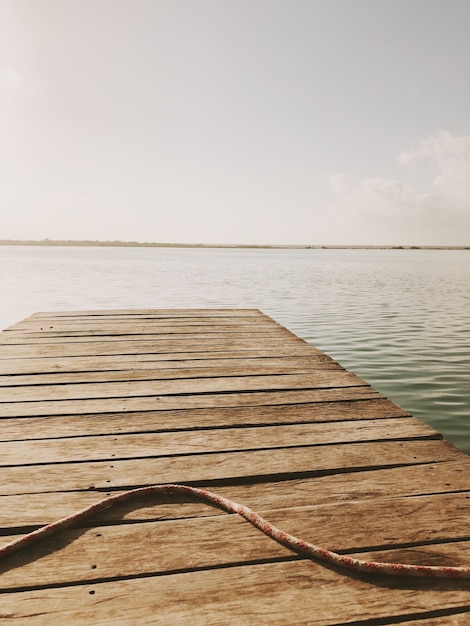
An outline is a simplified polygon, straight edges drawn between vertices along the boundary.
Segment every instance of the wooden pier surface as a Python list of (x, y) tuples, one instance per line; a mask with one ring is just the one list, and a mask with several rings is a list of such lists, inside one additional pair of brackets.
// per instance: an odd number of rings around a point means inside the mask
[[(200, 310), (139, 310), (38, 313), (0, 334), (0, 402), (1, 544), (91, 504), (104, 496), (137, 487), (168, 482), (202, 486), (251, 507), (277, 526), (310, 542), (363, 559), (438, 565), (470, 565), (470, 458), (340, 365), (255, 309), (208, 309)], [(436, 581), (353, 574), (304, 558), (268, 538), (243, 519), (191, 499), (171, 497), (124, 503), (0, 561), (0, 623), (10, 624), (294, 624), (459, 624), (470, 624), (470, 581)]]

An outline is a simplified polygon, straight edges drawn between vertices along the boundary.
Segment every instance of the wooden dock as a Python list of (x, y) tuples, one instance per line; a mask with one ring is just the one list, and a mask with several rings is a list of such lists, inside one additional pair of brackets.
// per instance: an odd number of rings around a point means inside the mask
[[(37, 313), (0, 334), (0, 386), (1, 544), (112, 494), (137, 487), (168, 482), (202, 486), (247, 505), (284, 530), (332, 550), (366, 559), (437, 565), (470, 565), (470, 458), (340, 365), (255, 309), (207, 309), (201, 310), (137, 310)], [(346, 572), (300, 556), (267, 537), (238, 516), (181, 496), (124, 503), (0, 561), (0, 624), (203, 624), (411, 624), (415, 626), (470, 623), (470, 581), (407, 579)]]

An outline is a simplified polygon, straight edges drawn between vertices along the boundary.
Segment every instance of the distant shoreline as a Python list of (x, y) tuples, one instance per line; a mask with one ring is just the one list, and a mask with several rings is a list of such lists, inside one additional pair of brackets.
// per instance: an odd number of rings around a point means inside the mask
[(38, 240), (23, 240), (5, 239), (0, 241), (0, 246), (53, 246), (76, 247), (145, 247), (168, 248), (224, 248), (235, 249), (239, 248), (244, 249), (403, 249), (408, 250), (412, 249), (421, 250), (470, 250), (470, 246), (452, 246), (412, 245), (333, 245), (301, 244), (297, 245), (293, 244), (289, 245), (273, 244), (214, 244), (192, 243), (168, 243), (125, 241), (73, 240), (52, 240), (48, 239)]

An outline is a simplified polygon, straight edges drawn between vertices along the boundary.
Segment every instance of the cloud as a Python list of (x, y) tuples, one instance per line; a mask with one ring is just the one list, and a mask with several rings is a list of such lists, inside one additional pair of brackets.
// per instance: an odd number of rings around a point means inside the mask
[(330, 184), (337, 195), (351, 206), (366, 211), (372, 210), (377, 213), (384, 215), (392, 215), (396, 213), (398, 206), (403, 211), (410, 207), (417, 207), (420, 203), (420, 198), (412, 188), (403, 184), (398, 180), (379, 178), (371, 178), (355, 181), (340, 174), (336, 174), (330, 177)]
[(433, 182), (433, 186), (437, 193), (447, 196), (455, 201), (460, 201), (468, 210), (470, 199), (470, 136), (454, 136), (444, 130), (435, 135), (423, 140), (418, 147), (401, 153), (397, 160), (403, 167), (412, 168), (428, 162), (437, 172)]
[(25, 86), (25, 82), (18, 73), (14, 70), (10, 68), (2, 68), (0, 71), (0, 89), (3, 91), (21, 91)]
[[(401, 243), (417, 243), (432, 245), (468, 245), (470, 236), (470, 136), (454, 136), (448, 132), (442, 131), (421, 141), (418, 146), (401, 152), (396, 161), (406, 170), (407, 178), (422, 174), (424, 170), (431, 171), (430, 187), (424, 192), (419, 192), (415, 186), (398, 179), (370, 178), (355, 180), (338, 173), (330, 176), (330, 185), (336, 195), (338, 206), (346, 222), (360, 224), (367, 230), (370, 236), (379, 238), (378, 244), (395, 242), (386, 241), (387, 237), (402, 238)], [(440, 240), (445, 235), (446, 241)]]

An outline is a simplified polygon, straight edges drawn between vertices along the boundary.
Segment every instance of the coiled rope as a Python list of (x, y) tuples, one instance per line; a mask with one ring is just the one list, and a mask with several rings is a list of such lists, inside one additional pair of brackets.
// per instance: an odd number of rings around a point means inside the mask
[(189, 495), (214, 504), (228, 512), (240, 515), (269, 537), (299, 553), (350, 570), (369, 573), (402, 576), (470, 579), (470, 567), (459, 567), (416, 565), (360, 560), (336, 553), (300, 539), (279, 529), (246, 506), (204, 489), (174, 484), (164, 484), (134, 489), (105, 498), (75, 513), (40, 528), (12, 541), (0, 548), (0, 558), (31, 545), (53, 534), (70, 527), (82, 520), (119, 503), (144, 496), (173, 495), (178, 494)]

